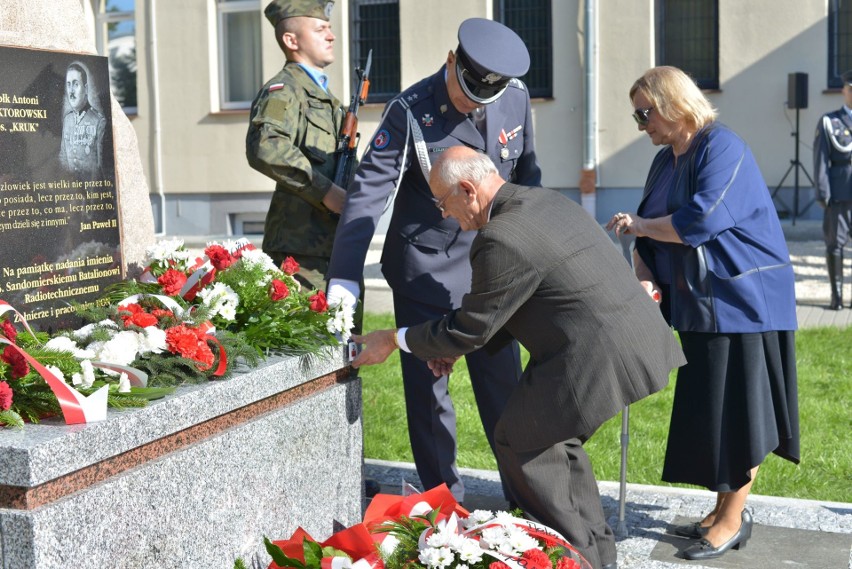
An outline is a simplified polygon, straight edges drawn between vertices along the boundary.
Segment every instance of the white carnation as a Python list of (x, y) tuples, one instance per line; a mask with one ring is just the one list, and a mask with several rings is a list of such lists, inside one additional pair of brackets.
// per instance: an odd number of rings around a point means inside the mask
[(144, 336), (140, 334), (139, 341), (139, 353), (142, 354), (150, 352), (157, 354), (161, 353), (167, 348), (166, 336), (166, 332), (154, 326), (149, 326), (144, 329)]
[(131, 385), (127, 373), (122, 372), (119, 378), (119, 382), (118, 393), (129, 393), (131, 390)]
[[(136, 357), (140, 347), (138, 334), (131, 331), (122, 331), (117, 334), (111, 339), (104, 343), (97, 351), (97, 359), (104, 362), (122, 365), (129, 365)], [(112, 372), (108, 370), (103, 370), (110, 375), (116, 375), (116, 372)]]
[(442, 547), (440, 548), (427, 548), (422, 551), (419, 556), (419, 560), (428, 567), (435, 568), (441, 568), (449, 566), (454, 561), (454, 553), (448, 547)]
[(246, 264), (248, 267), (259, 266), (266, 271), (277, 271), (279, 270), (271, 258), (260, 250), (255, 249), (255, 250), (244, 250), (241, 257), (242, 262)]
[(72, 383), (75, 385), (81, 385), (86, 388), (91, 387), (95, 379), (94, 370), (93, 366), (90, 360), (87, 359), (80, 362), (81, 364), (81, 373), (74, 373), (72, 376)]
[(223, 283), (216, 282), (200, 291), (197, 296), (201, 298), (205, 306), (209, 307), (211, 311), (211, 316), (221, 315), (224, 319), (233, 320), (236, 315), (236, 309), (239, 303), (239, 297), (235, 291), (229, 286)]

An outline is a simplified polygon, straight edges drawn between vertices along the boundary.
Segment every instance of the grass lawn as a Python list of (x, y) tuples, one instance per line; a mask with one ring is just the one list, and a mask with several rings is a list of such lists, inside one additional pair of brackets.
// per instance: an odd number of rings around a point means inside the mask
[[(756, 494), (831, 501), (852, 502), (852, 368), (852, 329), (821, 328), (801, 330), (797, 334), (797, 349), (802, 461), (798, 466), (771, 454), (764, 463), (752, 491)], [(369, 458), (408, 462), (412, 461), (408, 437), (398, 356), (396, 351), (384, 364), (360, 370), (363, 379), (365, 456)], [(628, 482), (641, 484), (666, 485), (660, 480), (674, 388), (674, 374), (667, 389), (630, 406)], [(451, 378), (450, 387), (458, 416), (459, 466), (480, 469), (496, 469), (496, 463), (482, 431), (464, 360), (460, 360)], [(603, 425), (586, 446), (599, 480), (619, 480), (621, 414)], [(391, 315), (365, 314), (365, 331), (394, 327)]]

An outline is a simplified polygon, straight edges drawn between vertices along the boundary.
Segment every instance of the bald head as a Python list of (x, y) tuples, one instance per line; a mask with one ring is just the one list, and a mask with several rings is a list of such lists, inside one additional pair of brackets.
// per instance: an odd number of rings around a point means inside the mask
[(477, 185), (490, 175), (498, 175), (498, 172), (491, 159), (486, 155), (466, 146), (455, 146), (449, 148), (439, 156), (432, 166), (429, 182), (434, 191), (435, 184), (445, 187), (451, 187), (457, 185), (464, 179)]
[(489, 206), (497, 191), (504, 183), (492, 161), (488, 156), (465, 146), (455, 146), (445, 150), (434, 163), (430, 172), (429, 183), (437, 206), (445, 217), (454, 217), (464, 230), (477, 229), (481, 227), (487, 222)]

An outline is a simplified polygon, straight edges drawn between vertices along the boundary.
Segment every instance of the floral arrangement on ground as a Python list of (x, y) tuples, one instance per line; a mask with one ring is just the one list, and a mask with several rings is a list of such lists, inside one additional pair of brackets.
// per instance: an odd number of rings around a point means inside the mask
[(246, 240), (207, 244), (203, 257), (194, 259), (182, 240), (174, 239), (159, 242), (146, 250), (147, 267), (140, 279), (123, 281), (108, 288), (104, 296), (90, 308), (78, 307), (77, 313), (86, 324), (76, 330), (64, 330), (52, 335), (33, 331), (21, 314), (0, 299), (0, 343), (6, 344), (0, 354), (0, 426), (22, 426), (25, 421), (37, 422), (43, 417), (65, 413), (63, 398), (84, 400), (99, 392), (113, 408), (144, 406), (148, 401), (168, 395), (179, 385), (229, 377), (237, 361), (254, 366), (272, 351), (289, 355), (311, 355), (347, 339), (352, 325), (350, 311), (328, 306), (323, 290), (304, 290), (295, 276), (299, 270), (298, 262), (288, 257), (280, 267)]
[[(520, 517), (520, 512), (495, 512), (479, 510), (470, 513), (456, 502), (445, 484), (424, 493), (401, 496), (379, 494), (372, 499), (361, 523), (336, 533), (324, 542), (318, 542), (300, 527), (288, 540), (273, 541), (264, 538), (266, 549), (272, 559), (268, 569), (591, 569), (590, 565), (564, 537), (550, 528)], [(237, 559), (234, 569), (244, 569), (248, 566), (243, 559)]]

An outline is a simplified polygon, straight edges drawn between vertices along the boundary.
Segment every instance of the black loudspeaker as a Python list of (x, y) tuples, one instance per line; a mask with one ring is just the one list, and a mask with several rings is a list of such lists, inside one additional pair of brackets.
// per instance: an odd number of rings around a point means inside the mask
[(788, 84), (787, 107), (791, 109), (806, 109), (808, 106), (808, 74), (802, 72), (788, 73)]

